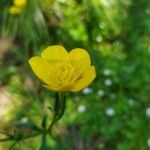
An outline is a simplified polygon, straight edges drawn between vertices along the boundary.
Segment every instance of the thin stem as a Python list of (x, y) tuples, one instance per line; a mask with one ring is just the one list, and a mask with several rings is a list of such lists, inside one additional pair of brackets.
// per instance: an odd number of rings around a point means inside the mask
[(54, 114), (53, 119), (50, 125), (49, 126), (47, 131), (50, 132), (51, 136), (52, 134), (52, 128), (55, 123), (60, 119), (61, 119), (62, 115), (63, 116), (65, 109), (66, 101), (65, 97), (65, 93), (63, 93), (59, 92), (61, 93), (56, 93), (56, 97), (54, 107)]
[(12, 138), (8, 137), (10, 138), (0, 139), (0, 142), (6, 142), (4, 141), (14, 140), (19, 141), (23, 140), (37, 136), (41, 134), (42, 133), (36, 133), (36, 134), (25, 136), (20, 139), (16, 139)]
[(41, 139), (41, 143), (40, 150), (46, 150), (47, 148), (47, 136), (46, 132), (45, 132), (42, 137)]
[(11, 150), (12, 150), (18, 142), (16, 142), (8, 149)]
[(26, 136), (21, 139), (22, 140), (23, 140), (37, 136), (41, 134), (42, 133), (37, 133), (35, 134)]
[(11, 140), (11, 138), (7, 138), (3, 139), (0, 139), (0, 142), (3, 142)]

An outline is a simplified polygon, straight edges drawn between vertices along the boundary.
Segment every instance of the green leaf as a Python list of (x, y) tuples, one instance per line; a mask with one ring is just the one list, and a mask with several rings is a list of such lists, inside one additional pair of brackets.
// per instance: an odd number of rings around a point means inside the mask
[(50, 113), (54, 113), (54, 111), (52, 107), (48, 106), (47, 108), (52, 112)]
[(47, 125), (47, 114), (45, 115), (44, 116), (42, 120), (42, 128), (46, 129)]

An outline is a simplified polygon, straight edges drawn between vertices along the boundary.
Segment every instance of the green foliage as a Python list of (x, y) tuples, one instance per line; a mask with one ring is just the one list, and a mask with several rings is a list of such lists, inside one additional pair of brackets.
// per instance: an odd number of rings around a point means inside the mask
[[(12, 107), (0, 121), (4, 123), (0, 128), (6, 130), (6, 133), (12, 133), (14, 124), (19, 131), (12, 134), (6, 134), (6, 138), (13, 137), (15, 142), (2, 144), (3, 149), (8, 149), (11, 145), (15, 148), (19, 147), (19, 143), (16, 143), (16, 135), (20, 137), (24, 131), (28, 133), (32, 130), (36, 132), (45, 129), (52, 119), (52, 112), (58, 114), (58, 109), (57, 105), (62, 102), (55, 104), (55, 112), (51, 109), (54, 102), (54, 95), (44, 89), (29, 69), (27, 62), (28, 59), (35, 54), (39, 54), (42, 49), (49, 45), (60, 44), (70, 50), (76, 47), (80, 47), (86, 49), (90, 54), (92, 58), (92, 63), (96, 66), (97, 78), (90, 87), (79, 93), (68, 94), (66, 100), (66, 112), (62, 107), (59, 118), (64, 113), (62, 120), (53, 128), (55, 139), (48, 137), (47, 141), (45, 135), (30, 139), (20, 143), (21, 147), (28, 150), (33, 149), (45, 149), (68, 150), (72, 149), (91, 150), (105, 150), (109, 149), (114, 150), (147, 150), (150, 146), (150, 100), (150, 65), (149, 61), (150, 55), (150, 3), (146, 0), (74, 0), (27, 0), (27, 4), (21, 14), (13, 15), (9, 14), (9, 8), (13, 2), (9, 0), (0, 0), (0, 53), (0, 88), (6, 90), (13, 98), (11, 103)], [(4, 122), (4, 118), (10, 116), (7, 123)], [(1, 96), (0, 98), (0, 106), (1, 104)]]

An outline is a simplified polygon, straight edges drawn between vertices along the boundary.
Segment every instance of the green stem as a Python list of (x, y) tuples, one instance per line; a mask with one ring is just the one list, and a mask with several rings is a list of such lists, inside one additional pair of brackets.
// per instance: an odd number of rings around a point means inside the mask
[(52, 128), (57, 121), (62, 118), (63, 115), (65, 110), (66, 102), (65, 93), (56, 93), (55, 101), (54, 108), (54, 114), (53, 119), (50, 125), (49, 126), (47, 131), (50, 132), (51, 136), (52, 134)]
[(14, 139), (12, 136), (11, 138), (9, 137), (10, 138), (0, 139), (0, 142), (6, 142), (4, 141), (14, 140), (19, 141), (23, 140), (37, 136), (41, 134), (42, 133), (35, 133), (37, 134), (29, 135), (25, 136), (19, 139)]
[(0, 142), (3, 142), (11, 140), (11, 138), (7, 138), (3, 139), (0, 139)]
[(46, 150), (47, 148), (47, 136), (46, 132), (45, 132), (42, 137), (41, 139), (41, 143), (40, 150)]
[(8, 149), (11, 150), (12, 150), (18, 142), (16, 142)]
[(37, 136), (41, 134), (42, 133), (37, 133), (35, 134), (26, 136), (21, 139), (22, 140), (23, 140)]

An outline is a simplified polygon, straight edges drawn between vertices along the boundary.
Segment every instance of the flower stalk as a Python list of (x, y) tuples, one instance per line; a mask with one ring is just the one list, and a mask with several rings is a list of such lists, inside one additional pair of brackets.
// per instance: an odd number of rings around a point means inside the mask
[(57, 92), (55, 96), (54, 110), (54, 114), (53, 119), (51, 123), (48, 128), (48, 133), (49, 131), (51, 135), (52, 133), (52, 128), (55, 123), (60, 119), (61, 119), (64, 113), (66, 105), (66, 94), (63, 92)]

